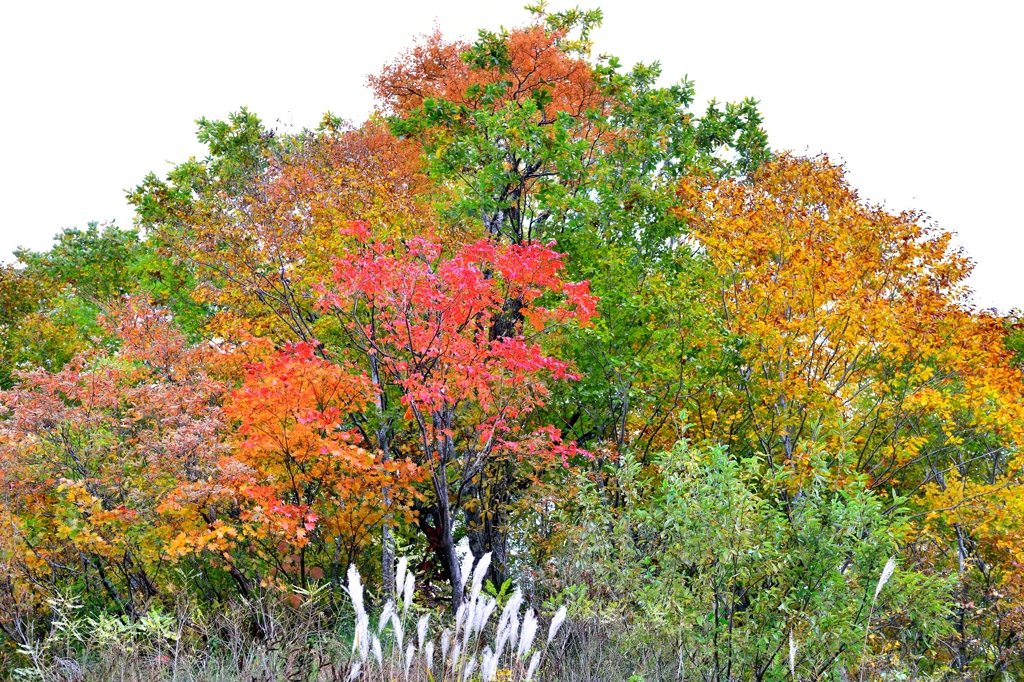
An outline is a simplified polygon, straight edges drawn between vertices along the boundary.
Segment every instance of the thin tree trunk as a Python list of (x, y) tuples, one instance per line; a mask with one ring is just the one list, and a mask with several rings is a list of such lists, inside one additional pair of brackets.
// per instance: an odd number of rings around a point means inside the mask
[(435, 432), (440, 435), (441, 456), (440, 465), (434, 478), (435, 484), (441, 486), (435, 488), (438, 495), (439, 519), (442, 526), (441, 535), (442, 546), (451, 566), (451, 583), (453, 594), (452, 601), (453, 611), (458, 609), (463, 600), (463, 585), (469, 576), (463, 576), (454, 541), (454, 517), (450, 506), (449, 489), (446, 464), (455, 460), (455, 446), (452, 437), (452, 424), (454, 416), (454, 406), (449, 406), (440, 414), (435, 414)]
[[(395, 543), (392, 531), (393, 517), (391, 509), (392, 502), (390, 485), (385, 485), (382, 491), (382, 500), (386, 510), (382, 524), (381, 547), (382, 583), (385, 598), (396, 599), (396, 584), (395, 568), (396, 554)], [(376, 434), (383, 463), (390, 461), (389, 425), (385, 417), (386, 400), (380, 378), (378, 359), (375, 354), (370, 354), (371, 379), (374, 390), (376, 404), (381, 422)]]

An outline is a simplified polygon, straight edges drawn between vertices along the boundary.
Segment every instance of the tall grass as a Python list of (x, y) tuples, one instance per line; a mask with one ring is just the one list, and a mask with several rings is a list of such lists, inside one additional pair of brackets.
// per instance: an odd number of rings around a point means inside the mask
[[(396, 591), (401, 597), (400, 603), (388, 601), (373, 626), (364, 605), (362, 584), (355, 566), (349, 568), (347, 591), (354, 611), (355, 627), (347, 679), (458, 682), (473, 679), (488, 682), (501, 675), (501, 680), (530, 682), (535, 676), (545, 653), (552, 643), (566, 617), (565, 607), (556, 612), (547, 629), (546, 639), (537, 639), (539, 621), (533, 609), (527, 608), (522, 616), (523, 596), (518, 588), (507, 600), (495, 624), (490, 623), (500, 607), (496, 598), (482, 593), (483, 579), (489, 567), (490, 553), (484, 555), (472, 571), (472, 579), (467, 597), (458, 608), (450, 625), (432, 634), (429, 613), (415, 619), (410, 614), (416, 579), (406, 568), (405, 560), (400, 560), (396, 575)], [(473, 567), (466, 565), (463, 589)]]
[(362, 580), (355, 566), (349, 568), (345, 590), (350, 613), (331, 618), (319, 591), (303, 592), (297, 607), (270, 596), (237, 602), (208, 616), (184, 601), (172, 615), (154, 609), (136, 623), (112, 616), (82, 617), (74, 600), (52, 601), (53, 616), (47, 633), (21, 643), (18, 653), (22, 663), (13, 669), (13, 678), (63, 682), (102, 680), (196, 682), (314, 681), (419, 682), (528, 682), (540, 678), (547, 654), (557, 650), (559, 632), (567, 617), (565, 607), (558, 609), (545, 627), (519, 589), (501, 599), (483, 593), (483, 581), (491, 561), (488, 553), (473, 567), (471, 554), (466, 558), (463, 602), (455, 613), (432, 618), (432, 613), (414, 605), (415, 577), (402, 558), (396, 571), (397, 601), (388, 600), (376, 615), (367, 611)]
[[(467, 556), (462, 605), (453, 613), (447, 608), (431, 609), (415, 603), (416, 581), (405, 560), (400, 560), (396, 572), (396, 599), (371, 610), (364, 585), (356, 567), (350, 567), (345, 584), (334, 591), (341, 599), (331, 599), (328, 585), (293, 595), (268, 594), (219, 606), (208, 613), (184, 598), (169, 613), (153, 608), (135, 622), (109, 615), (83, 616), (81, 606), (72, 599), (53, 599), (47, 627), (23, 639), (14, 664), (5, 666), (13, 679), (49, 682), (391, 682), (654, 682), (685, 679), (727, 682), (751, 679), (751, 669), (739, 664), (728, 676), (682, 662), (677, 643), (662, 639), (634, 613), (587, 612), (575, 605), (571, 616), (564, 606), (539, 616), (522, 591), (487, 595), (482, 585), (491, 557), (487, 554), (474, 566)], [(862, 658), (852, 674), (841, 666), (807, 678), (799, 671), (798, 656), (814, 643), (802, 642), (792, 630), (788, 633), (789, 663), (775, 673), (774, 680), (847, 679), (927, 679), (912, 668), (886, 666), (886, 661)], [(875, 590), (876, 601), (896, 565), (889, 561)]]

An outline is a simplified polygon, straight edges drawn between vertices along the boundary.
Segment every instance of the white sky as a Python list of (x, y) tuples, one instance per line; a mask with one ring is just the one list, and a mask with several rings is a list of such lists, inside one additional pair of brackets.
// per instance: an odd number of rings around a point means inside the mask
[[(763, 0), (669, 3), (650, 0), (578, 0), (605, 9), (605, 26), (596, 33), (596, 51), (620, 55), (624, 64), (661, 60), (667, 82), (689, 74), (696, 82), (698, 99), (736, 100), (748, 94), (760, 100), (773, 148), (815, 153), (822, 150), (846, 162), (862, 196), (895, 209), (922, 208), (956, 237), (978, 264), (972, 281), (980, 307), (1024, 308), (1024, 281), (1019, 266), (1024, 234), (1021, 205), (1024, 87), (1024, 3), (986, 0), (954, 3), (885, 0), (795, 2)], [(364, 80), (438, 22), (445, 35), (474, 37), (477, 28), (524, 23), (523, 0), (401, 2), (209, 0), (55, 2), (7, 0), (0, 7), (0, 124), (8, 136), (0, 177), (0, 261), (10, 261), (16, 245), (44, 249), (59, 228), (112, 219), (129, 226), (132, 217), (123, 192), (151, 170), (164, 174), (169, 164), (200, 153), (192, 121), (199, 117), (220, 118), (244, 104), (269, 123), (280, 120), (298, 127), (316, 124), (326, 109), (360, 122), (372, 106)]]

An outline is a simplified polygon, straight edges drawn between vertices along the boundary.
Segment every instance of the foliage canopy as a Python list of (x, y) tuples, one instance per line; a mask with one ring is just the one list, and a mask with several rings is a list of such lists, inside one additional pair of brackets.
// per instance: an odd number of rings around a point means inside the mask
[(436, 29), (368, 80), (379, 109), (359, 126), (326, 114), (319, 127), (290, 134), (272, 130), (245, 107), (221, 120), (198, 119), (198, 137), (209, 151), (129, 190), (138, 224), (64, 230), (48, 252), (18, 251), (19, 266), (0, 268), (0, 601), (0, 625), (15, 660), (64, 599), (137, 624), (179, 599), (216, 611), (237, 600), (278, 599), (338, 621), (350, 564), (382, 583), (375, 605), (399, 598), (411, 556), (418, 608), (460, 607), (474, 557), (497, 600), (515, 583), (540, 610), (566, 606), (569, 620), (614, 632), (613, 645), (655, 680), (683, 674), (714, 680), (925, 676), (988, 679), (1024, 674), (1024, 500), (1020, 487), (1024, 433), (1023, 335), (1018, 317), (974, 309), (966, 282), (972, 263), (920, 212), (893, 213), (860, 199), (840, 164), (771, 150), (754, 99), (695, 110), (693, 82), (661, 86), (658, 63), (625, 69), (615, 57), (591, 55), (600, 10), (551, 12), (541, 3), (523, 27), (480, 32), (475, 42), (449, 41)]

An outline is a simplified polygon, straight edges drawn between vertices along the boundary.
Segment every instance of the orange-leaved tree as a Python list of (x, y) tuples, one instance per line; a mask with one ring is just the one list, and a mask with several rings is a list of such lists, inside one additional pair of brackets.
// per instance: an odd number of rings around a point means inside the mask
[[(230, 451), (219, 460), (216, 474), (203, 480), (182, 483), (163, 507), (167, 512), (197, 520), (191, 530), (182, 532), (172, 540), (168, 553), (175, 561), (198, 554), (227, 569), (246, 595), (257, 585), (307, 585), (307, 580), (328, 577), (336, 586), (387, 512), (405, 514), (408, 486), (419, 474), (409, 460), (385, 460), (369, 449), (353, 425), (352, 414), (364, 411), (372, 397), (368, 379), (361, 373), (319, 357), (311, 344), (297, 343), (285, 347), (248, 366), (243, 384), (227, 396), (224, 415), (237, 426), (228, 440)], [(392, 490), (387, 504), (382, 491)]]
[[(726, 105), (724, 112), (712, 101), (702, 119), (688, 110), (693, 100), (693, 84), (686, 80), (666, 88), (654, 87), (661, 67), (639, 64), (626, 74), (615, 57), (591, 58), (591, 34), (603, 21), (601, 10), (549, 12), (541, 2), (530, 8), (534, 20), (523, 26), (498, 32), (480, 31), (476, 42), (449, 41), (436, 30), (368, 80), (395, 135), (422, 144), (424, 167), (439, 184), (451, 191), (447, 215), (481, 224), (488, 235), (499, 235), (513, 242), (543, 240), (575, 228), (590, 236), (594, 228), (608, 236), (626, 227), (615, 224), (618, 210), (629, 214), (629, 229), (658, 222), (649, 210), (680, 169), (713, 168), (726, 173), (754, 167), (767, 155), (767, 141), (754, 100)], [(737, 162), (724, 162), (723, 148), (736, 153)]]
[(399, 233), (432, 225), (433, 216), (422, 196), (430, 193), (431, 184), (419, 169), (418, 145), (395, 138), (381, 124), (369, 122), (354, 130), (328, 116), (320, 130), (282, 136), (264, 128), (259, 118), (243, 109), (226, 122), (201, 120), (199, 138), (208, 145), (211, 154), (203, 161), (191, 160), (176, 167), (165, 180), (151, 175), (129, 195), (152, 243), (194, 273), (199, 283), (192, 296), (215, 307), (214, 329), (227, 335), (240, 324), (277, 342), (312, 341), (316, 338), (313, 286), (328, 273), (332, 257), (338, 254), (338, 231), (348, 219), (373, 219)]
[[(322, 330), (313, 287), (328, 276), (333, 258), (346, 250), (345, 240), (339, 238), (339, 230), (352, 218), (370, 219), (393, 235), (413, 234), (435, 225), (429, 200), (434, 186), (421, 171), (418, 144), (392, 136), (386, 128), (373, 120), (353, 130), (328, 115), (319, 130), (279, 136), (265, 129), (258, 118), (243, 109), (226, 122), (201, 120), (199, 139), (209, 145), (210, 155), (202, 161), (191, 160), (176, 167), (164, 181), (151, 174), (130, 196), (141, 222), (159, 248), (191, 270), (198, 285), (190, 295), (213, 306), (215, 313), (207, 326), (211, 332), (227, 338), (256, 334), (280, 344), (305, 342), (322, 358), (337, 357), (331, 330)], [(386, 593), (393, 592), (394, 543), (385, 524), (382, 563)], [(389, 452), (371, 441), (365, 447)]]
[(500, 235), (516, 243), (542, 238), (560, 227), (560, 214), (572, 207), (574, 194), (583, 191), (601, 151), (620, 131), (606, 120), (614, 100), (589, 62), (589, 32), (601, 22), (601, 11), (548, 14), (538, 7), (534, 23), (498, 34), (482, 30), (476, 43), (445, 40), (438, 30), (368, 80), (396, 135), (422, 144), (427, 168), (439, 183), (454, 189), (454, 203), (446, 208), (450, 217), (481, 222), (487, 235)]

